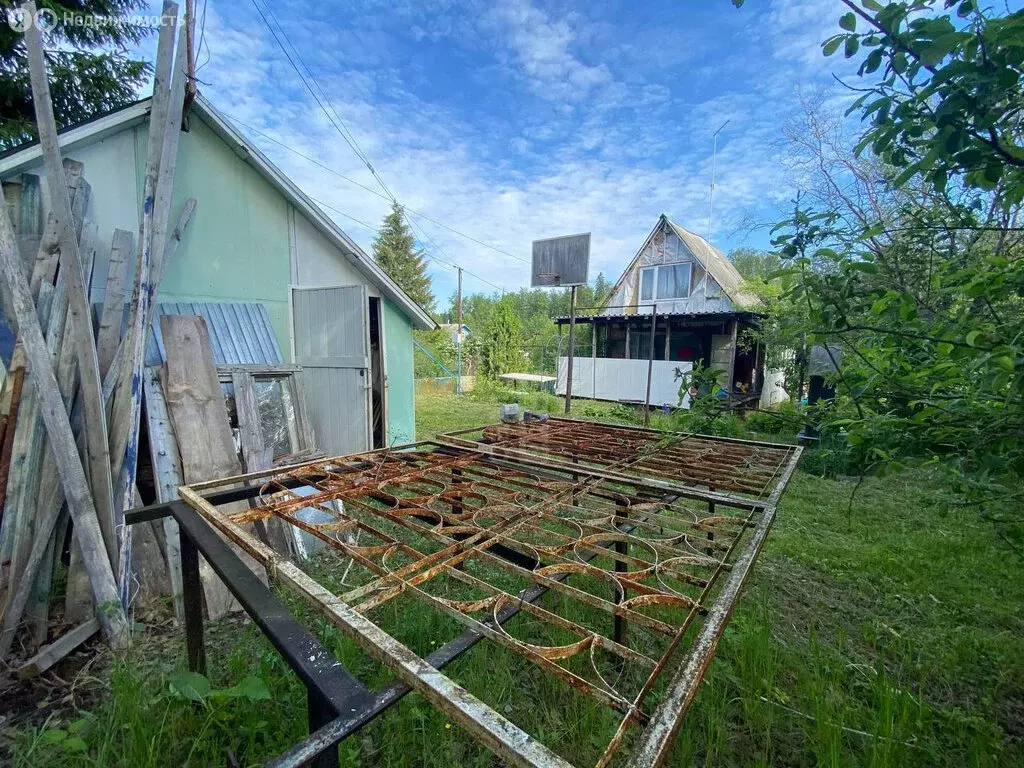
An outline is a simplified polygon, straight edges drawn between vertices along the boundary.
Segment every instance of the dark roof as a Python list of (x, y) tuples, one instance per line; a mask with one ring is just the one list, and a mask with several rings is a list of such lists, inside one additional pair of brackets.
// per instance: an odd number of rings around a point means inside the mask
[[(728, 312), (686, 313), (658, 313), (657, 318), (675, 318), (686, 319), (709, 324), (726, 320), (735, 319), (755, 323), (760, 321), (765, 315), (761, 313), (743, 310)], [(650, 313), (634, 313), (630, 314), (614, 314), (582, 315), (576, 316), (576, 322), (624, 322), (649, 323)], [(567, 324), (571, 319), (567, 316), (560, 316), (553, 319), (556, 324)]]

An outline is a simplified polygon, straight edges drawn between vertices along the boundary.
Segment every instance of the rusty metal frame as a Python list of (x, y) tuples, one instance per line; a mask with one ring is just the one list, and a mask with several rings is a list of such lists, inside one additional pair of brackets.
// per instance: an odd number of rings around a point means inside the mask
[[(225, 536), (266, 567), (270, 577), (298, 593), (373, 656), (498, 755), (515, 765), (564, 766), (568, 763), (383, 630), (366, 615), (401, 596), (413, 598), (527, 660), (618, 713), (623, 719), (597, 765), (608, 765), (633, 725), (640, 725), (631, 765), (662, 764), (774, 519), (776, 507), (801, 455), (798, 447), (553, 419), (543, 424), (499, 425), (440, 436), (437, 441), (313, 462), (180, 488), (182, 498)], [(336, 595), (250, 534), (245, 524), (273, 514), (325, 541), (331, 549), (361, 566), (366, 582)], [(211, 504), (201, 493), (235, 487), (241, 483), (260, 483), (260, 506), (249, 509)], [(514, 635), (497, 617), (512, 605), (560, 641), (551, 645)], [(332, 515), (330, 523), (308, 524), (295, 513), (314, 506)], [(548, 608), (523, 596), (546, 589), (562, 601)], [(302, 483), (316, 489), (311, 497), (291, 490)], [(504, 577), (524, 587), (509, 592)], [(656, 709), (650, 703), (656, 689), (662, 699)], [(564, 616), (557, 605), (579, 612)]]

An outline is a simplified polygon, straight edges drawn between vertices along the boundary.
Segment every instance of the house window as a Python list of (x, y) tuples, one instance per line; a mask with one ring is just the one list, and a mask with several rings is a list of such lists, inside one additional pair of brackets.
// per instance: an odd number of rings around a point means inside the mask
[(646, 268), (641, 271), (641, 280), (640, 301), (647, 302), (658, 300), (675, 299), (688, 297), (690, 292), (691, 264), (687, 262)]
[(657, 268), (642, 269), (641, 276), (641, 301), (651, 301), (653, 298), (653, 291), (655, 279), (655, 272)]

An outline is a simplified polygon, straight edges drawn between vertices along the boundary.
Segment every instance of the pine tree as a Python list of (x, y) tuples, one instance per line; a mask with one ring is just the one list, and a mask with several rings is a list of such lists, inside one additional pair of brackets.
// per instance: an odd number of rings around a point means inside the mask
[[(56, 121), (59, 128), (77, 123), (133, 102), (138, 98), (138, 91), (153, 69), (147, 62), (132, 58), (127, 52), (154, 31), (150, 28), (123, 23), (126, 16), (137, 13), (150, 13), (148, 0), (47, 0), (44, 10), (46, 21), (54, 21), (54, 26), (43, 33), (46, 60)], [(0, 149), (7, 149), (32, 140), (36, 135), (24, 36), (9, 21), (8, 14), (16, 10), (13, 3), (0, 3)]]
[(608, 297), (612, 287), (605, 278), (603, 272), (599, 272), (595, 281), (593, 290), (594, 296), (594, 301), (595, 305), (600, 305), (604, 303)]
[(373, 243), (373, 254), (376, 261), (399, 286), (414, 300), (428, 311), (433, 311), (435, 300), (431, 290), (431, 280), (426, 271), (426, 262), (424, 252), (415, 248), (415, 240), (405, 220), (403, 208), (394, 202), (391, 212), (385, 217), (377, 237)]

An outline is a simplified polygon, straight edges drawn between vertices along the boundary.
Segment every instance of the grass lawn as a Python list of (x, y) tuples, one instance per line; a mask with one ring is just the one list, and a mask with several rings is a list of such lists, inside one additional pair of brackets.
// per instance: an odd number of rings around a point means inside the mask
[[(798, 470), (781, 505), (777, 522), (677, 741), (672, 765), (939, 765), (948, 766), (1024, 764), (1024, 564), (971, 509), (949, 505), (937, 477), (918, 471), (865, 480), (849, 503), (857, 480), (820, 478)], [(184, 664), (183, 641), (179, 633), (146, 629), (129, 655), (94, 665), (70, 687), (57, 685), (49, 703), (50, 720), (39, 712), (9, 718), (5, 726), (7, 759), (16, 766), (224, 764), (228, 749), (243, 764), (256, 764), (284, 750), (305, 734), (305, 691), (254, 626), (234, 617), (208, 625), (208, 655), (214, 692), (197, 705), (173, 692), (169, 682)], [(454, 677), (571, 760), (592, 760), (607, 727), (606, 716), (538, 674), (524, 673), (487, 641), (448, 668)], [(496, 766), (498, 761), (418, 696), (412, 695), (342, 746), (343, 766)], [(417, 401), (418, 437), (496, 420), (497, 404), (509, 394), (480, 393), (474, 396), (427, 395)], [(387, 676), (314, 616), (309, 623), (355, 673), (375, 683)], [(579, 401), (573, 415), (627, 419), (629, 410)], [(404, 631), (427, 638), (438, 629), (407, 613)], [(526, 407), (556, 410), (554, 398), (524, 396)]]

